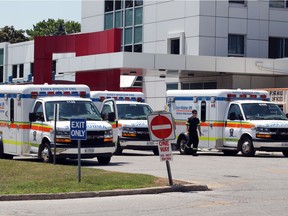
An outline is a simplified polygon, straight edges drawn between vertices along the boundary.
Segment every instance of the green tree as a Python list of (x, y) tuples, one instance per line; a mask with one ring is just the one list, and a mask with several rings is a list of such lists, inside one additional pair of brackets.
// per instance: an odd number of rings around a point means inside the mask
[(0, 42), (5, 42), (16, 43), (27, 41), (30, 39), (24, 35), (25, 31), (21, 29), (19, 30), (17, 30), (13, 27), (15, 26), (6, 26), (2, 28), (0, 28)]
[(26, 34), (32, 39), (36, 36), (46, 36), (59, 35), (70, 34), (80, 32), (81, 28), (81, 27), (80, 23), (73, 21), (65, 21), (62, 19), (56, 19), (58, 20), (51, 19), (46, 20), (48, 21), (44, 20), (33, 25), (33, 29), (30, 29), (26, 30)]

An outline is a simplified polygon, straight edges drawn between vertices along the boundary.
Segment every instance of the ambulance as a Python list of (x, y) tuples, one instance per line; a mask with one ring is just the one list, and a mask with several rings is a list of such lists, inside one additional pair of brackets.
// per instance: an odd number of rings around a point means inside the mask
[[(146, 150), (152, 150), (155, 155), (159, 155), (158, 147), (158, 143), (150, 140), (150, 137), (148, 127), (147, 115), (152, 112), (151, 107), (145, 102), (145, 98), (143, 92), (132, 92), (110, 91), (91, 91), (91, 98), (92, 100), (100, 111), (103, 118), (112, 112), (116, 113), (116, 122), (114, 126), (117, 135), (117, 145), (116, 149), (115, 154), (119, 155), (122, 154), (123, 149)], [(109, 101), (103, 101), (106, 99), (114, 99), (116, 102), (116, 107)]]
[(269, 92), (261, 90), (242, 90), (217, 89), (213, 90), (167, 90), (167, 107), (175, 119), (176, 129), (176, 139), (172, 142), (180, 152), (182, 154), (187, 154), (191, 153), (191, 148), (187, 146), (188, 136), (186, 132), (186, 125), (187, 119), (192, 115), (191, 112), (195, 108), (198, 112), (198, 118), (200, 119), (201, 131), (199, 138), (199, 148), (208, 149), (216, 149), (221, 151), (226, 155), (236, 155), (240, 150), (243, 156), (254, 156), (255, 151), (269, 151), (282, 152), (285, 157), (288, 157), (288, 120), (277, 104), (269, 101)]
[[(81, 140), (81, 158), (92, 158), (97, 157), (99, 164), (105, 165), (109, 163), (116, 148), (116, 144), (113, 140), (112, 126), (107, 122), (102, 120), (99, 112), (90, 98), (90, 90), (88, 86), (84, 85), (0, 85), (0, 158), (11, 159), (15, 156), (23, 156), (38, 157), (44, 162), (50, 162), (54, 161), (54, 155), (58, 158), (78, 158), (78, 140), (70, 140), (70, 119), (86, 119), (86, 124), (87, 140)], [(58, 115), (54, 115), (54, 104), (58, 104)], [(55, 125), (54, 116), (58, 116)]]

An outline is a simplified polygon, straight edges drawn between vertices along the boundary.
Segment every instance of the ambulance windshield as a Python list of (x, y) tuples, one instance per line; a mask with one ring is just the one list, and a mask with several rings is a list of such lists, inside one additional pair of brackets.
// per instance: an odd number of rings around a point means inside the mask
[(71, 100), (73, 101), (60, 101), (54, 102), (56, 101), (50, 102), (46, 102), (45, 107), (45, 109), (47, 121), (51, 121), (54, 120), (54, 104), (57, 103), (59, 104), (59, 121), (66, 121), (71, 119), (72, 118), (84, 118), (88, 120), (101, 120), (101, 117), (99, 112), (95, 105), (92, 102), (88, 101), (75, 101)]
[(128, 120), (132, 120), (130, 119), (137, 120), (146, 120), (149, 113), (152, 113), (152, 109), (146, 104), (117, 104), (117, 108), (119, 119)]
[(246, 120), (287, 120), (286, 116), (285, 115), (279, 107), (278, 105), (274, 104), (267, 103), (263, 102), (265, 103), (246, 103), (242, 104), (242, 106)]

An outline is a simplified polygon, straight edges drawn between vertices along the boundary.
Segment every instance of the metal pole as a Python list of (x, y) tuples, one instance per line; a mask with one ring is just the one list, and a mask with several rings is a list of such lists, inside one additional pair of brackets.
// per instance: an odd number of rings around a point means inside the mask
[(80, 184), (81, 180), (81, 140), (78, 140), (78, 181)]
[(56, 102), (54, 105), (54, 147), (53, 162), (54, 166), (56, 163), (56, 132), (57, 126), (56, 128), (58, 116), (58, 105)]
[(166, 160), (166, 165), (168, 174), (169, 182), (170, 186), (174, 185), (173, 184), (172, 176), (170, 166), (170, 164), (168, 160)]

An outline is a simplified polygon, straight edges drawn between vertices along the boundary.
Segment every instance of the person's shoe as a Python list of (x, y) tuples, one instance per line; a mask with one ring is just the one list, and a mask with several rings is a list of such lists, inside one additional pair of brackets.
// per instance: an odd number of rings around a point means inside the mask
[(198, 156), (198, 154), (197, 153), (193, 153), (192, 156)]

